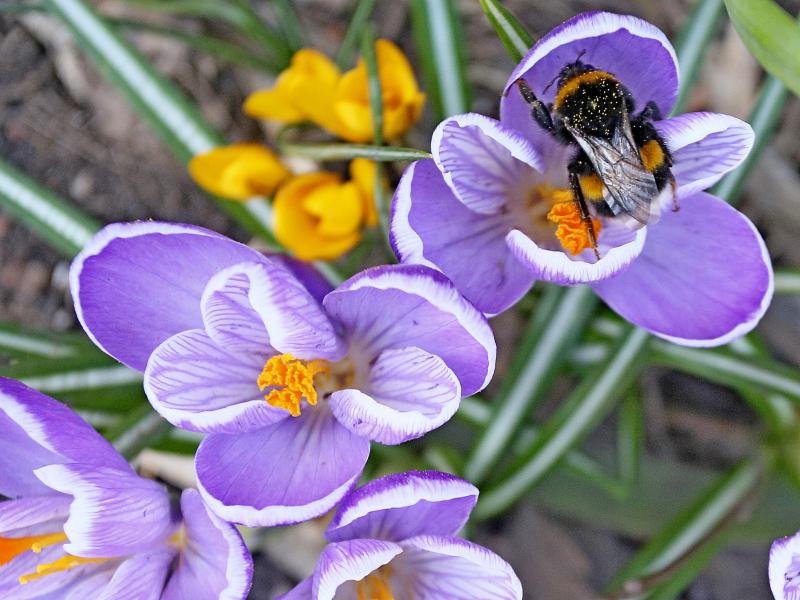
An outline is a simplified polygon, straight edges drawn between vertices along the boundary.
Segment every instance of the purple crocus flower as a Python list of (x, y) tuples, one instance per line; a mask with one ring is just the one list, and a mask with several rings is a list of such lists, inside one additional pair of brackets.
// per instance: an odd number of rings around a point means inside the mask
[(244, 599), (251, 585), (252, 559), (237, 530), (212, 513), (195, 490), (184, 490), (179, 505), (174, 507), (166, 490), (156, 482), (139, 477), (120, 454), (75, 413), (62, 404), (14, 380), (0, 378), (0, 495), (9, 499), (0, 502), (0, 594), (1, 598), (79, 600), (90, 598), (122, 600)]
[(409, 165), (395, 194), (392, 213), (392, 243), (401, 261), (439, 268), (483, 312), (494, 315), (512, 306), (537, 279), (566, 285), (588, 283), (619, 315), (659, 336), (684, 345), (711, 346), (725, 343), (751, 330), (763, 315), (772, 296), (773, 281), (770, 261), (761, 236), (746, 217), (705, 190), (742, 162), (751, 148), (754, 133), (745, 122), (718, 113), (692, 113), (653, 122), (674, 158), (672, 172), (676, 180), (674, 201), (681, 209), (673, 213), (673, 201), (662, 202), (660, 222), (634, 231), (619, 222), (599, 217), (602, 229), (598, 238), (599, 261), (589, 248), (573, 256), (556, 239), (556, 225), (544, 217), (567, 185), (567, 163), (576, 150), (560, 144), (531, 118), (531, 110), (513, 82), (523, 78), (543, 103), (553, 102), (557, 86), (549, 85), (565, 65), (580, 60), (617, 77), (631, 92), (638, 113), (651, 101), (665, 116), (673, 108), (678, 90), (678, 70), (674, 50), (660, 29), (638, 18), (595, 11), (575, 16), (540, 39), (511, 74), (501, 100), (499, 121), (475, 113), (455, 116), (441, 123), (432, 136), (432, 158)]
[(781, 538), (774, 541), (770, 550), (768, 571), (771, 590), (775, 600), (800, 600), (800, 531), (793, 536)]
[(433, 471), (411, 471), (377, 479), (350, 493), (341, 503), (325, 534), (329, 543), (323, 551), (313, 574), (284, 596), (282, 600), (351, 600), (391, 600), (395, 598), (466, 600), (508, 600), (522, 598), (521, 584), (510, 565), (486, 548), (457, 537), (477, 500), (478, 490), (469, 482), (447, 474)]
[(358, 274), (332, 291), (323, 289), (318, 278), (304, 286), (311, 274), (294, 263), (286, 264), (213, 232), (186, 225), (149, 222), (109, 225), (92, 239), (71, 266), (71, 287), (78, 315), (86, 331), (103, 350), (132, 368), (145, 372), (145, 391), (155, 409), (175, 426), (210, 434), (200, 443), (195, 462), (200, 492), (215, 512), (226, 520), (257, 527), (300, 522), (326, 513), (354, 486), (367, 459), (371, 440), (392, 445), (417, 437), (443, 424), (454, 414), (462, 397), (482, 389), (493, 375), (496, 347), (485, 317), (464, 299), (444, 276), (430, 268), (408, 265), (374, 268)]

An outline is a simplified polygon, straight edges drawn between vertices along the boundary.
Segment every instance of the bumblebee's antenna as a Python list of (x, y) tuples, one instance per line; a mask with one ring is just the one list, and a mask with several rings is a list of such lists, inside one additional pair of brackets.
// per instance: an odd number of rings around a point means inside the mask
[(575, 60), (575, 64), (576, 63), (580, 62), (580, 59), (585, 55), (586, 51), (586, 49), (582, 49), (579, 53)]
[(546, 94), (549, 88), (557, 81), (561, 74), (559, 73), (551, 79), (551, 80), (544, 89), (542, 93)]

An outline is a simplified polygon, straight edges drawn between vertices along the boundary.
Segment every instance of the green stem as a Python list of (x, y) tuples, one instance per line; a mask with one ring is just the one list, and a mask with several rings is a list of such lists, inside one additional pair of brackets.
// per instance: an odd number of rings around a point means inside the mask
[(776, 77), (770, 76), (762, 86), (756, 104), (747, 119), (755, 133), (754, 145), (747, 157), (735, 170), (731, 172), (716, 186), (712, 189), (712, 193), (734, 205), (737, 204), (742, 190), (742, 186), (757, 163), (763, 150), (771, 138), (780, 119), (788, 94), (786, 87)]
[(167, 437), (172, 430), (172, 426), (157, 413), (153, 411), (149, 404), (144, 404), (125, 418), (114, 428), (108, 431), (106, 435), (113, 443), (116, 449), (127, 459), (132, 459), (144, 449)]
[(494, 403), (494, 413), (490, 423), (478, 439), (466, 462), (464, 476), (478, 485), (485, 480), (505, 452), (509, 444), (551, 381), (568, 354), (568, 348), (575, 340), (592, 311), (597, 301), (593, 290), (587, 286), (578, 286), (567, 289), (561, 288), (551, 294), (544, 310), (539, 311), (520, 346), (527, 354), (523, 368), (518, 368), (519, 374), (509, 391)]
[(745, 461), (728, 472), (710, 489), (652, 538), (628, 565), (609, 584), (609, 590), (623, 593), (612, 597), (624, 598), (629, 597), (627, 593), (638, 593), (668, 579), (673, 569), (680, 565), (684, 559), (722, 529), (734, 521), (738, 511), (754, 493), (761, 478), (762, 466), (754, 461)]
[(99, 228), (100, 224), (0, 159), (0, 203), (4, 209), (24, 223), (44, 240), (66, 256), (70, 258), (74, 257)]
[(456, 6), (453, 0), (412, 0), (410, 4), (414, 37), (422, 63), (427, 88), (439, 119), (468, 111), (471, 103), (463, 52), (466, 45), (462, 43), (463, 33)]
[(783, 269), (776, 269), (774, 277), (775, 293), (778, 294), (796, 294), (800, 293), (800, 274), (797, 270)]
[(541, 427), (541, 432), (497, 484), (491, 486), (483, 493), (474, 513), (475, 518), (484, 519), (498, 515), (512, 505), (525, 494), (556, 466), (561, 459), (584, 438), (591, 428), (597, 425), (611, 410), (637, 374), (643, 362), (643, 351), (649, 336), (645, 331), (631, 328), (628, 333), (620, 340), (606, 363), (594, 369), (570, 395), (549, 420)]
[(352, 65), (361, 34), (367, 22), (375, 7), (377, 0), (359, 0), (351, 18), (346, 33), (337, 53), (336, 58), (336, 62), (340, 69), (347, 69)]
[[(185, 163), (195, 155), (224, 144), (224, 140), (187, 101), (173, 85), (164, 79), (149, 66), (140, 54), (127, 44), (85, 0), (46, 0), (48, 9), (69, 27), (82, 47), (114, 85), (123, 93), (138, 112), (166, 142), (178, 159)], [(252, 233), (274, 243), (269, 227), (269, 206), (262, 200), (253, 200), (244, 204), (217, 198), (217, 202), (222, 209)]]
[(285, 38), (291, 51), (295, 52), (306, 46), (305, 36), (303, 32), (302, 26), (290, 0), (272, 0), (273, 6), (278, 15), (278, 18)]
[(311, 158), (319, 161), (350, 160), (356, 158), (365, 158), (380, 162), (413, 161), (432, 157), (429, 152), (412, 148), (388, 147), (360, 144), (333, 143), (329, 144), (294, 143), (282, 143), (279, 147), (282, 153)]
[(699, 0), (692, 12), (687, 18), (687, 26), (682, 29), (675, 43), (676, 54), (680, 57), (679, 65), (680, 89), (672, 114), (678, 114), (684, 111), (686, 103), (702, 66), (705, 53), (718, 28), (719, 22), (724, 12), (724, 0)]
[(534, 43), (533, 38), (521, 23), (497, 0), (479, 0), (482, 9), (504, 45), (510, 57), (515, 63), (519, 63)]

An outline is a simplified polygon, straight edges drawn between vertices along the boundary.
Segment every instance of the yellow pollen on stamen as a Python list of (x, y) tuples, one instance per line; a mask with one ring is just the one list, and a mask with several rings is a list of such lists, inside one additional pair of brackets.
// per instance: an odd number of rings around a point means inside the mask
[(368, 575), (356, 583), (357, 600), (396, 600), (388, 580), (391, 574), (391, 567), (386, 565)]
[(71, 569), (85, 564), (98, 563), (108, 561), (108, 558), (89, 558), (70, 555), (66, 555), (52, 562), (38, 565), (35, 572), (23, 575), (18, 578), (19, 583), (23, 585), (40, 578), (55, 573)]
[(68, 540), (64, 533), (54, 533), (18, 538), (0, 538), (0, 565), (4, 565), (26, 551), (30, 550), (36, 553), (40, 553), (43, 548)]
[[(555, 203), (547, 214), (547, 219), (557, 225), (556, 236), (564, 248), (573, 255), (577, 255), (584, 250), (592, 247), (588, 229), (586, 225), (581, 218), (580, 212), (574, 201), (570, 200)], [(595, 237), (599, 236), (601, 229), (601, 223), (596, 219), (592, 219)]]
[(314, 386), (314, 377), (319, 374), (330, 374), (329, 362), (322, 360), (301, 361), (290, 354), (282, 354), (271, 357), (266, 363), (257, 380), (257, 384), (262, 391), (268, 387), (275, 387), (265, 397), (266, 402), (272, 406), (286, 410), (294, 417), (301, 415), (300, 404), (303, 397), (311, 405), (317, 405), (317, 392)]

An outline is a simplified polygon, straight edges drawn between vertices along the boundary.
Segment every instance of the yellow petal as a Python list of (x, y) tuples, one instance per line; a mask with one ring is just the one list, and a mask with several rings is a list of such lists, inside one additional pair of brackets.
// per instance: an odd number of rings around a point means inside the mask
[(363, 212), (363, 203), (361, 194), (355, 183), (349, 182), (343, 184), (322, 186), (311, 192), (303, 203), (303, 208), (318, 219), (317, 232), (324, 236), (335, 237), (346, 236), (358, 231), (362, 222)]
[(244, 107), (246, 113), (253, 117), (277, 120), (282, 122), (291, 123), (310, 120), (323, 126), (330, 124), (331, 119), (333, 94), (340, 75), (338, 67), (325, 55), (313, 49), (305, 48), (295, 53), (288, 68), (280, 74), (273, 89), (253, 93), (246, 101)]
[[(426, 96), (420, 92), (411, 66), (399, 47), (387, 40), (381, 39), (376, 41), (376, 55), (381, 86), (384, 119), (383, 134), (385, 138), (394, 138), (402, 134), (419, 119)], [(365, 62), (361, 58), (355, 68), (343, 74), (336, 89), (335, 112), (342, 124), (343, 130), (340, 135), (349, 141), (364, 142), (372, 139), (372, 119), (369, 101), (368, 78)]]
[(195, 156), (189, 163), (189, 172), (195, 182), (210, 193), (231, 199), (244, 201), (254, 196), (271, 196), (275, 190), (290, 174), (273, 152), (261, 145), (245, 143), (215, 148), (203, 154)]
[(275, 233), (277, 240), (301, 260), (331, 260), (337, 258), (352, 248), (359, 240), (361, 236), (359, 229), (345, 235), (327, 235), (320, 230), (321, 219), (307, 209), (306, 202), (312, 194), (320, 193), (324, 196), (341, 188), (340, 178), (333, 173), (317, 172), (299, 176), (290, 180), (280, 188), (273, 201), (273, 212)]
[(306, 120), (305, 114), (300, 110), (292, 105), (291, 97), (277, 85), (274, 88), (255, 92), (248, 96), (243, 107), (246, 114), (255, 118), (275, 120), (286, 123), (298, 123)]
[[(351, 179), (358, 188), (362, 198), (365, 224), (370, 227), (376, 226), (378, 222), (378, 217), (375, 196), (376, 165), (374, 161), (362, 158), (358, 158), (351, 161), (349, 169)], [(385, 190), (389, 188), (385, 176), (382, 181)]]

